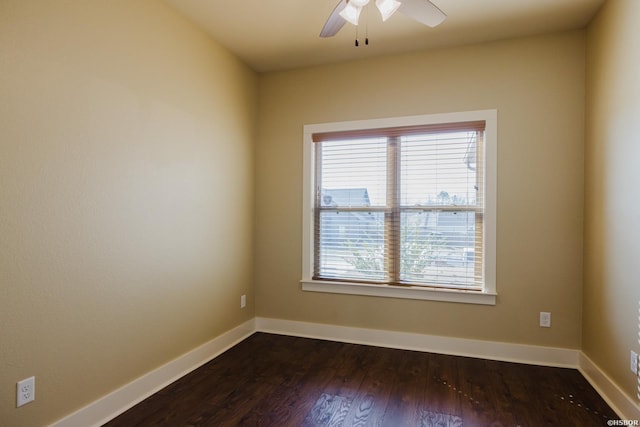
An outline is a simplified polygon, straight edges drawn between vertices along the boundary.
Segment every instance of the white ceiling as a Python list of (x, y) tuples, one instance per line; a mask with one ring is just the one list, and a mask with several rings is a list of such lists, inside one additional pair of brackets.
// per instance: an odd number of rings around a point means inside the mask
[(340, 0), (164, 0), (170, 5), (199, 25), (217, 41), (236, 55), (258, 72), (281, 70), (424, 49), (467, 44), (582, 28), (588, 23), (605, 0), (432, 0), (447, 15), (447, 19), (437, 28), (426, 27), (399, 13), (395, 14), (383, 24), (376, 9), (369, 4), (368, 31), (370, 43), (368, 47), (362, 43), (366, 10), (362, 15), (360, 29), (361, 47), (354, 47), (355, 27), (347, 23), (335, 37), (322, 39), (319, 34), (326, 20)]

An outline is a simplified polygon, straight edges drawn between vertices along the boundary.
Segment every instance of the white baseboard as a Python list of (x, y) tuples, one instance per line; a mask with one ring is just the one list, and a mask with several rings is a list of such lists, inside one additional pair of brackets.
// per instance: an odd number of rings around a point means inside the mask
[(477, 340), (392, 331), (378, 330), (257, 317), (235, 328), (97, 400), (51, 425), (57, 427), (100, 426), (176, 380), (206, 363), (256, 332), (262, 332), (392, 348), (438, 353), (537, 365), (578, 369), (619, 416), (623, 419), (640, 420), (640, 409), (637, 403), (627, 396), (604, 372), (579, 350)]
[(284, 320), (257, 317), (256, 322), (256, 331), (280, 334), (384, 347), (437, 353), (546, 366), (577, 368), (578, 364), (579, 350), (477, 340), (392, 331), (378, 330), (331, 325)]
[(615, 412), (619, 415), (622, 420), (640, 420), (640, 405), (625, 394), (615, 382), (607, 375), (587, 356), (581, 352), (580, 355), (578, 368), (583, 375)]
[(233, 346), (242, 341), (255, 332), (255, 318), (239, 326), (150, 372), (60, 420), (51, 425), (51, 427), (73, 427), (100, 426), (185, 375), (206, 363)]

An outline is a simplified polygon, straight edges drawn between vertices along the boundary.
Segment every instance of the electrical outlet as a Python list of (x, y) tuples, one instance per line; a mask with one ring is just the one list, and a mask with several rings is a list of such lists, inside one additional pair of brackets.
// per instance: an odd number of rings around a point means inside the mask
[(246, 295), (242, 295), (241, 297), (240, 306), (241, 308), (245, 308), (246, 306)]
[(26, 404), (35, 400), (35, 377), (32, 377), (22, 380), (17, 383), (17, 407), (20, 407)]
[(539, 323), (540, 327), (544, 327), (548, 328), (551, 327), (551, 313), (549, 312), (540, 312)]
[(633, 373), (637, 375), (638, 375), (638, 354), (632, 350), (631, 349), (630, 356), (630, 368)]

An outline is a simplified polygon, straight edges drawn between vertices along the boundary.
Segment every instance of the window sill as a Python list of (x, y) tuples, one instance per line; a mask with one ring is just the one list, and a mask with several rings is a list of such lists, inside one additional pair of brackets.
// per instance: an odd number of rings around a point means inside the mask
[(381, 285), (341, 282), (313, 280), (302, 280), (302, 291), (330, 293), (395, 298), (451, 302), (460, 303), (490, 305), (495, 305), (497, 294), (479, 291), (473, 291), (446, 289), (440, 289), (416, 287), (405, 287), (386, 285)]

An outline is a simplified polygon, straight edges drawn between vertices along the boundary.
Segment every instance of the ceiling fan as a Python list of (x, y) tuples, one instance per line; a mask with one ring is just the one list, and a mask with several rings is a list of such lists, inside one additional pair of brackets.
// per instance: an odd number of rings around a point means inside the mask
[[(446, 16), (438, 7), (428, 0), (375, 0), (375, 4), (382, 16), (383, 21), (386, 21), (396, 10), (411, 18), (429, 27), (434, 27), (443, 22)], [(349, 22), (357, 26), (361, 10), (369, 3), (369, 0), (340, 0), (325, 24), (320, 34), (322, 38), (331, 37), (338, 33), (345, 23)]]

